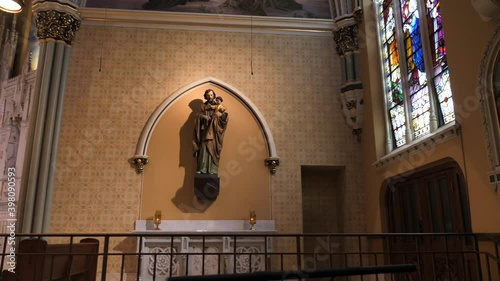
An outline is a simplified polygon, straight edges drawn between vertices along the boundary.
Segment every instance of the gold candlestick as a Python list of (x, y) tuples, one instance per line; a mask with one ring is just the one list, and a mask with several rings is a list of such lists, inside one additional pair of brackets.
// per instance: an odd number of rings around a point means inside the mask
[(153, 221), (155, 225), (155, 230), (160, 230), (159, 226), (161, 223), (161, 212), (160, 210), (156, 210), (154, 215), (154, 219)]
[(255, 230), (256, 219), (256, 215), (255, 211), (250, 211), (250, 219), (249, 217), (250, 225), (250, 230)]

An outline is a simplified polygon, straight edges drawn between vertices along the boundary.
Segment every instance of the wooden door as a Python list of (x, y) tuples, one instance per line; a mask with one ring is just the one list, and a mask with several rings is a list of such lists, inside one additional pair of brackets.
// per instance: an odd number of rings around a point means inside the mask
[[(417, 263), (420, 271), (407, 275), (398, 275), (397, 280), (448, 280), (452, 281), (471, 280), (478, 280), (476, 256), (467, 252), (473, 250), (472, 237), (436, 235), (439, 233), (458, 233), (471, 232), (467, 192), (460, 170), (457, 165), (448, 165), (436, 167), (412, 175), (389, 186), (387, 195), (389, 232), (408, 234), (389, 239), (389, 248), (392, 263)], [(409, 233), (418, 234), (426, 233), (423, 235), (412, 235)]]

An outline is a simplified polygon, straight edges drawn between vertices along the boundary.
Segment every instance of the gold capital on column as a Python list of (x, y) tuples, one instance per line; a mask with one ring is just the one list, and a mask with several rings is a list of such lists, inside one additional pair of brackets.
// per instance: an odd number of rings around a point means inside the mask
[(341, 56), (347, 52), (352, 52), (358, 50), (359, 46), (358, 33), (358, 27), (356, 23), (352, 25), (344, 26), (333, 32), (334, 40), (337, 44), (336, 49), (337, 53)]
[(62, 42), (69, 46), (72, 45), (76, 32), (80, 28), (81, 22), (81, 18), (74, 5), (70, 5), (66, 2), (62, 3), (56, 2), (38, 1), (33, 6), (33, 11), (35, 15), (35, 20), (37, 28), (37, 36), (40, 41), (48, 41), (52, 40)]

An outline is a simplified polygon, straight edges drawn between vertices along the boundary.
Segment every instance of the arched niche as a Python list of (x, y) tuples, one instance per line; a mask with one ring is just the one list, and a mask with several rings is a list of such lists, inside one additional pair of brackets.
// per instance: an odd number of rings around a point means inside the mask
[[(262, 115), (251, 101), (242, 93), (230, 85), (214, 78), (208, 77), (183, 87), (171, 95), (157, 107), (148, 120), (141, 134), (133, 161), (147, 163), (147, 167), (143, 169), (143, 185), (141, 195), (141, 206), (140, 219), (145, 219), (152, 216), (157, 209), (162, 211), (163, 219), (172, 220), (220, 220), (247, 219), (250, 210), (254, 210), (260, 219), (271, 219), (271, 189), (270, 178), (269, 161), (279, 161), (270, 129)], [(206, 89), (213, 89), (217, 96), (222, 96), (229, 115), (229, 122), (225, 135), (219, 168), (220, 184), (220, 194), (214, 202), (199, 202), (194, 195), (194, 178), (196, 166), (196, 160), (193, 156), (192, 142), (194, 133), (194, 120), (203, 102), (203, 95)]]
[(480, 95), (481, 107), (481, 111), (485, 128), (486, 139), (487, 143), (487, 149), (491, 167), (493, 171), (497, 170), (500, 174), (500, 26), (494, 33), (485, 51), (482, 59), (478, 81), (477, 91)]

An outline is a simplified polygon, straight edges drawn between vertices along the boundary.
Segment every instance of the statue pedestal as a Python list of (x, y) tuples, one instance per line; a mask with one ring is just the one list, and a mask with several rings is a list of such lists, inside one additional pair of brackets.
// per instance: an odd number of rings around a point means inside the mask
[(195, 195), (199, 200), (204, 201), (214, 201), (219, 194), (219, 179), (218, 175), (208, 174), (196, 174), (194, 182), (194, 191)]

